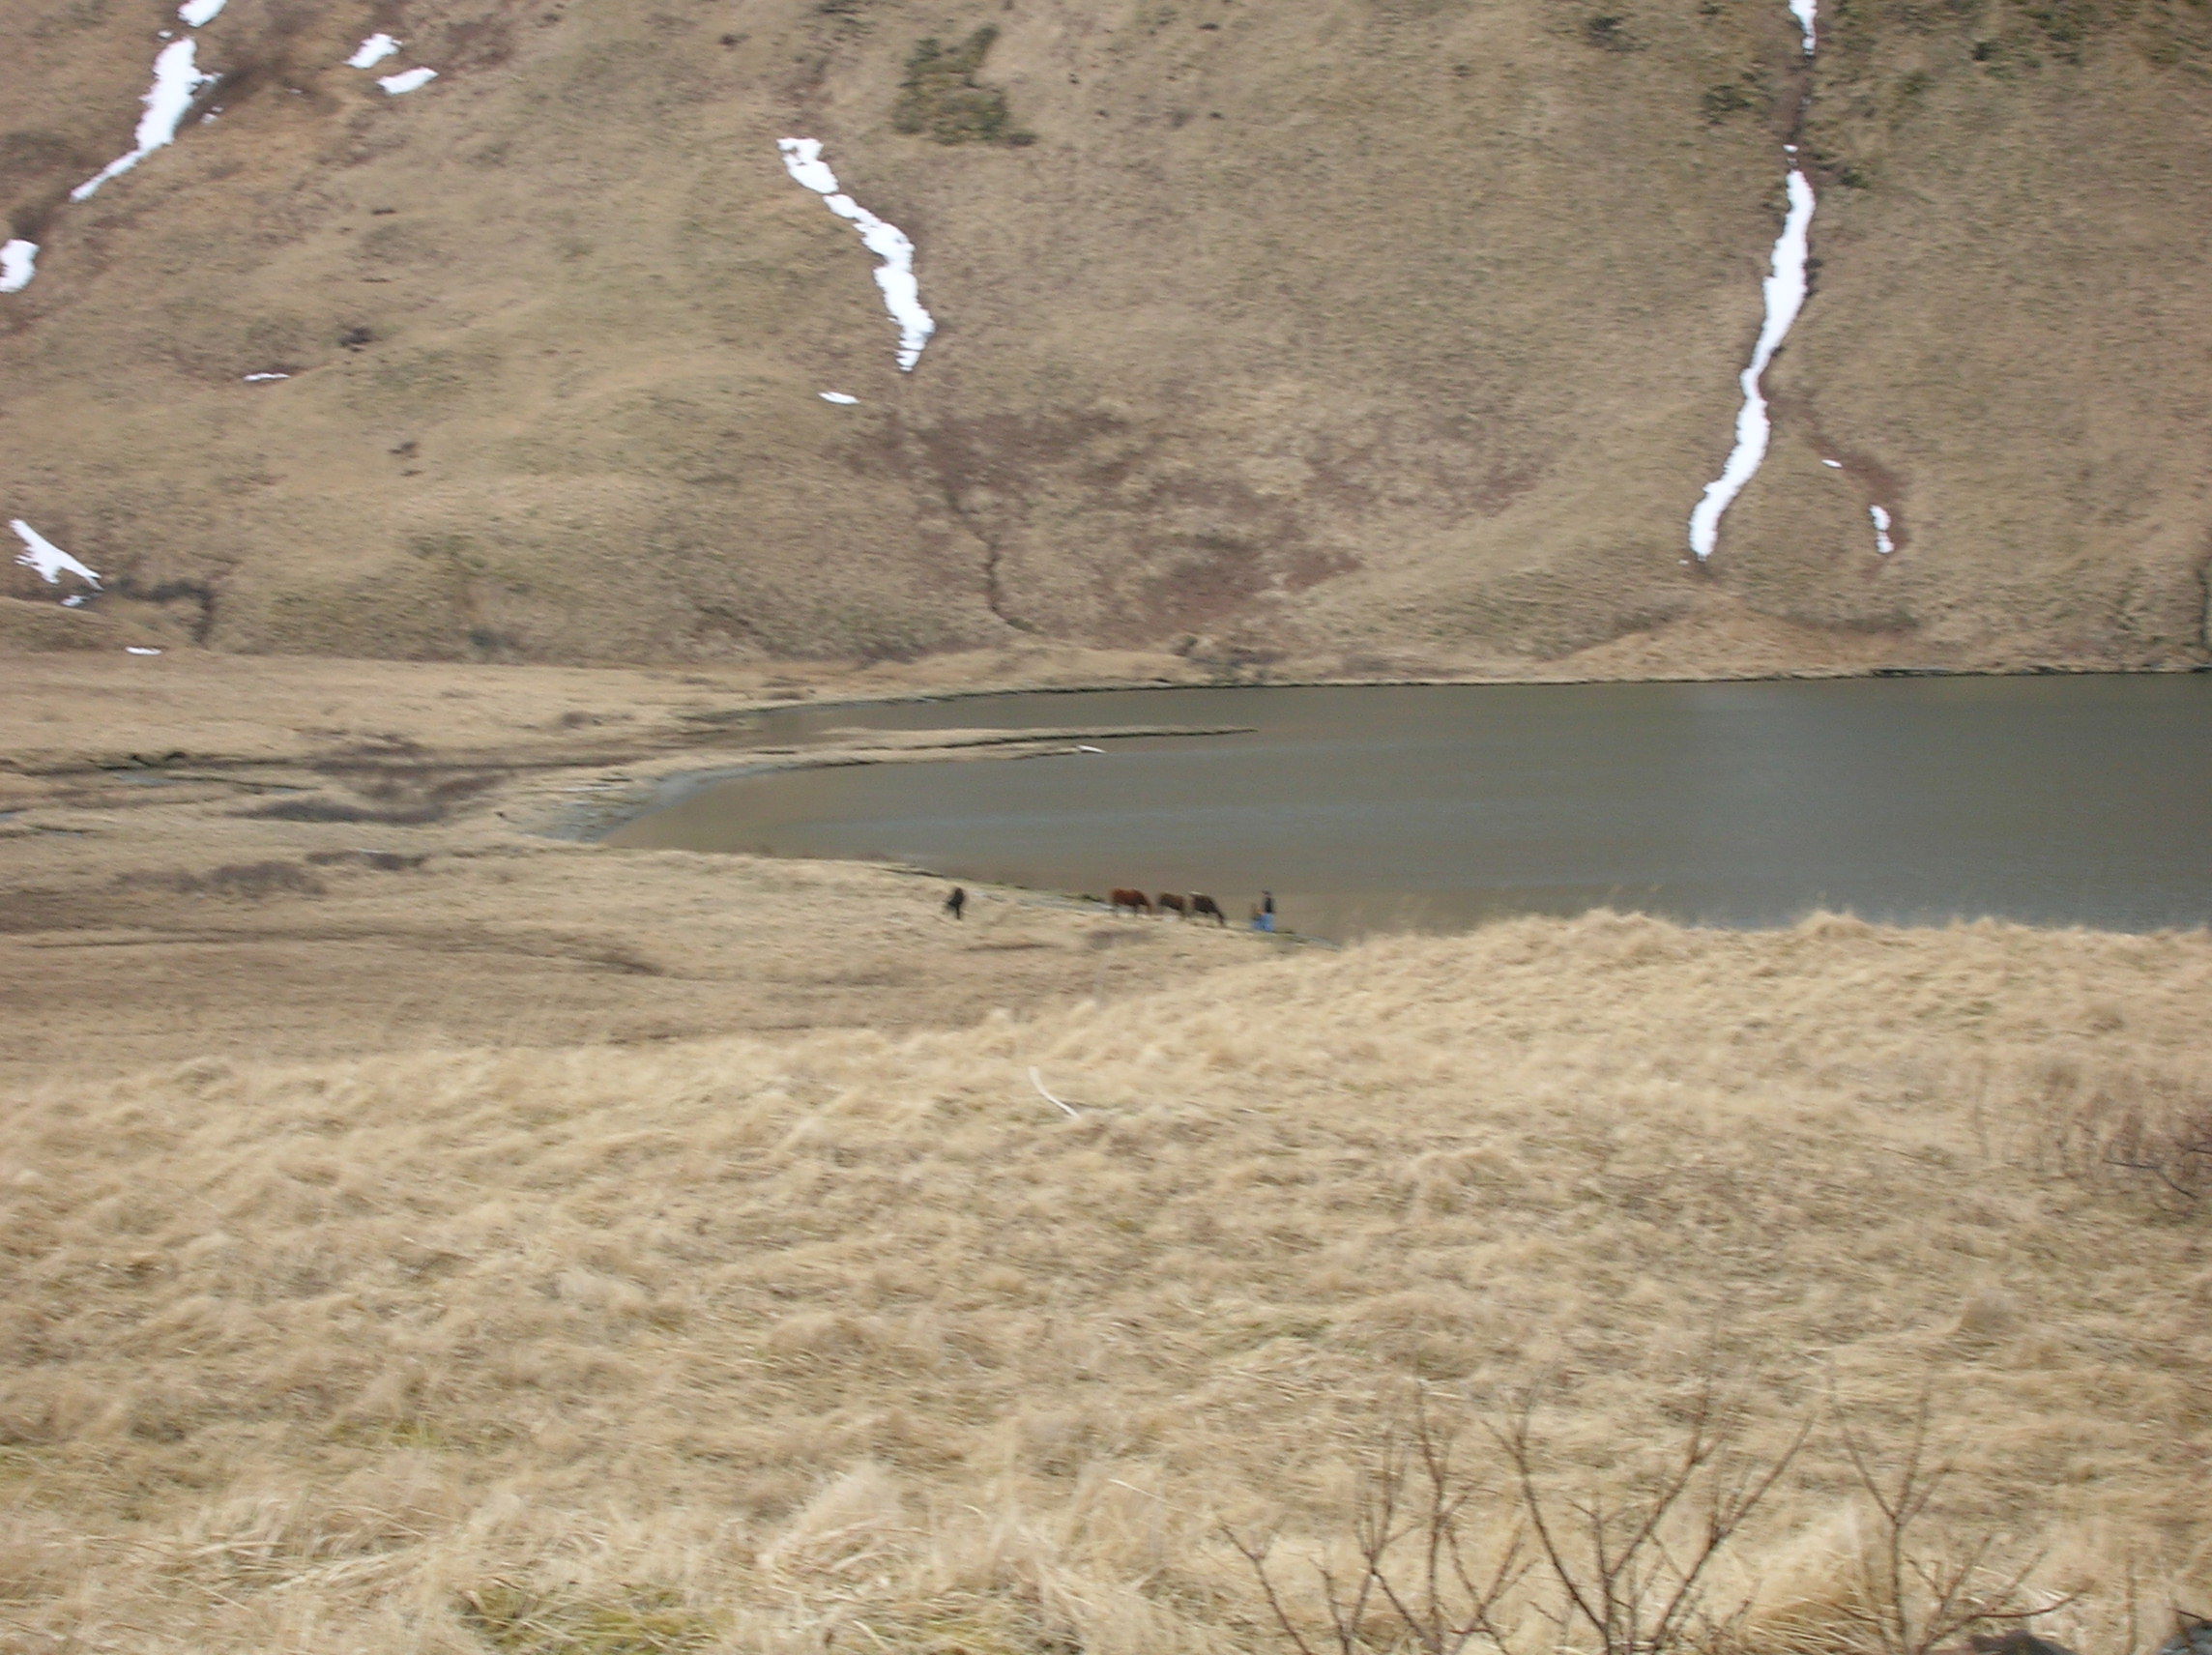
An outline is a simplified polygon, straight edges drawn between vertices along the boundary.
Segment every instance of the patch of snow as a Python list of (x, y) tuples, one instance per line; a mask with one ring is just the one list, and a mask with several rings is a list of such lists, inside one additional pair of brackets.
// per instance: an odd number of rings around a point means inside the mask
[(89, 601), (89, 595), (83, 594), (74, 594), (61, 600), (62, 606), (74, 608), (82, 605)]
[(830, 403), (845, 406), (857, 405), (859, 397), (847, 393), (832, 392), (823, 392), (819, 393), (822, 399)]
[(137, 125), (133, 151), (112, 162), (98, 175), (70, 191), (73, 202), (87, 199), (106, 182), (135, 166), (149, 155), (172, 142), (179, 127), (196, 96), (218, 77), (199, 72), (195, 60), (195, 42), (187, 38), (164, 47), (154, 63), (154, 83), (144, 98), (145, 111)]
[(426, 68), (418, 68), (379, 78), (378, 83), (388, 95), (397, 96), (418, 89), (437, 77), (437, 71)]
[(205, 25), (223, 11), (228, 0), (184, 0), (178, 11), (179, 17), (189, 25), (196, 28)]
[(1075, 750), (1082, 753), (1102, 754), (1104, 749), (1095, 745), (1085, 743), (1079, 743)]
[(266, 371), (253, 373), (243, 376), (246, 383), (251, 383), (287, 380), (291, 375), (284, 372)]
[(347, 66), (358, 69), (368, 69), (397, 51), (400, 44), (393, 36), (379, 32), (364, 40), (353, 55), (346, 60)]
[(35, 273), (35, 264), (39, 245), (24, 239), (12, 239), (0, 247), (0, 293), (19, 292), (28, 285)]
[(1824, 466), (1835, 469), (1843, 469), (1843, 462), (1830, 458), (1824, 458), (1820, 461)]
[(10, 520), (9, 526), (22, 540), (26, 548), (15, 560), (18, 565), (32, 568), (48, 584), (57, 584), (61, 573), (73, 574), (94, 589), (100, 590), (101, 578), (99, 574), (47, 540), (22, 519)]
[(157, 648), (134, 646), (126, 646), (126, 653), (137, 655), (159, 655), (162, 653), (162, 650)]
[(1891, 522), (1890, 514), (1880, 505), (1873, 505), (1868, 508), (1875, 528), (1877, 553), (1885, 556), (1895, 551), (1895, 544), (1889, 533)]
[(1761, 386), (1762, 376), (1799, 312), (1807, 293), (1808, 232), (1817, 199), (1802, 170), (1792, 168), (1788, 177), (1789, 209), (1782, 232), (1773, 248), (1770, 275), (1761, 282), (1766, 316), (1749, 364), (1739, 379), (1745, 399), (1736, 421), (1736, 440), (1720, 478), (1707, 485), (1692, 515), (1689, 530), (1690, 547), (1702, 563), (1714, 551), (1721, 516), (1759, 469), (1766, 450), (1772, 426)]
[(1800, 24), (1803, 40), (1803, 50), (1809, 56), (1817, 50), (1817, 0), (1790, 0), (1790, 9)]
[(874, 275), (888, 311), (900, 330), (900, 343), (896, 360), (901, 371), (912, 371), (937, 324), (919, 301), (918, 282), (913, 271), (915, 247), (903, 231), (876, 217), (840, 190), (838, 180), (821, 157), (821, 141), (803, 138), (783, 138), (778, 146), (790, 175), (801, 186), (824, 196), (832, 213), (856, 224), (868, 250), (882, 261)]

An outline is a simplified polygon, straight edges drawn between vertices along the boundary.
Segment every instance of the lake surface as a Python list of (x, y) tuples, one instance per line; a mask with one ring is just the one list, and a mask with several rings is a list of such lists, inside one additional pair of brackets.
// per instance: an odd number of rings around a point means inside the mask
[(1251, 735), (1106, 739), (1102, 754), (788, 770), (724, 781), (618, 830), (612, 843), (905, 862), (961, 879), (1102, 895), (1116, 886), (1213, 893), (1238, 921), (1264, 887), (1273, 890), (1287, 928), (1336, 938), (1375, 929), (1459, 928), (1498, 915), (1576, 913), (1602, 904), (1732, 926), (1782, 924), (1819, 907), (1910, 922), (1985, 915), (2131, 930), (2212, 923), (2212, 674), (1739, 683), (1176, 689), (984, 696), (920, 703), (771, 710), (754, 730), (761, 744), (805, 742), (830, 731), (1252, 725)]

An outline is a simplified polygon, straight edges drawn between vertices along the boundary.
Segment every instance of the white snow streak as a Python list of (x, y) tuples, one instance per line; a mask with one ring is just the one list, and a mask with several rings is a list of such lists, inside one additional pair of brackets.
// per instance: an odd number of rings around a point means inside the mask
[(426, 68), (419, 68), (380, 78), (378, 83), (388, 95), (397, 96), (418, 89), (437, 77), (437, 71)]
[(73, 574), (96, 590), (100, 589), (101, 575), (48, 541), (25, 521), (15, 518), (8, 525), (23, 541), (26, 548), (15, 560), (18, 565), (32, 568), (48, 584), (57, 584), (61, 573)]
[(859, 398), (847, 393), (832, 392), (818, 392), (823, 400), (842, 406), (850, 406), (858, 403)]
[(288, 373), (274, 371), (262, 371), (248, 374), (243, 377), (245, 383), (254, 383), (285, 380), (292, 376)]
[(1739, 380), (1746, 398), (1736, 420), (1736, 441), (1720, 478), (1707, 485), (1690, 520), (1689, 539), (1696, 557), (1703, 563), (1714, 550), (1721, 516), (1762, 463), (1772, 427), (1760, 381), (1801, 308), (1807, 290), (1808, 231), (1815, 208), (1815, 194), (1803, 172), (1792, 168), (1788, 179), (1790, 209), (1772, 254), (1772, 272), (1762, 282), (1766, 317), (1750, 363)]
[(27, 286), (33, 277), (39, 246), (27, 240), (13, 238), (0, 247), (0, 293), (12, 293), (20, 291)]
[(134, 646), (126, 646), (126, 653), (135, 655), (150, 656), (162, 654), (162, 650), (157, 648)]
[(346, 60), (347, 66), (358, 69), (368, 69), (398, 50), (400, 43), (391, 35), (379, 32), (364, 40), (353, 55)]
[(196, 28), (204, 25), (222, 12), (228, 0), (184, 0), (178, 11), (179, 17), (189, 25)]
[(1817, 0), (1790, 0), (1790, 9), (1800, 24), (1804, 53), (1811, 55), (1817, 50)]
[(153, 85), (144, 98), (145, 111), (136, 128), (134, 149), (70, 192), (72, 201), (86, 200), (107, 181), (131, 169), (155, 151), (173, 141), (178, 128), (198, 94), (218, 77), (199, 72), (195, 62), (195, 42), (187, 38), (164, 47), (155, 61)]
[(1824, 466), (1835, 469), (1843, 469), (1843, 462), (1832, 458), (1824, 458), (1820, 461)]
[(1890, 514), (1880, 505), (1871, 505), (1869, 510), (1875, 528), (1877, 554), (1886, 556), (1895, 550), (1894, 542), (1889, 533), (1891, 522)]
[(915, 247), (903, 231), (876, 217), (840, 190), (838, 180), (821, 157), (821, 141), (803, 138), (783, 138), (778, 145), (788, 171), (799, 184), (824, 196), (831, 212), (857, 225), (866, 247), (882, 261), (875, 275), (888, 309), (901, 331), (896, 362), (901, 371), (912, 371), (937, 324), (919, 301), (918, 282), (913, 271)]

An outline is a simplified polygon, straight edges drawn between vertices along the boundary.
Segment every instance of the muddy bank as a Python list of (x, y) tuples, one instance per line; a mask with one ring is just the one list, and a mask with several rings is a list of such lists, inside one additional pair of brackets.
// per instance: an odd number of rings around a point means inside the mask
[(732, 730), (779, 687), (664, 675), (206, 658), (18, 658), (0, 738), (0, 1010), (13, 1030), (0, 1078), (61, 1070), (105, 1073), (213, 1053), (306, 1058), (446, 1045), (633, 1044), (727, 1032), (950, 1026), (1063, 998), (1117, 994), (1249, 955), (1243, 940), (1125, 925), (1041, 898), (976, 886), (964, 922), (943, 916), (941, 883), (879, 869), (605, 849), (551, 835), (683, 771), (759, 762)]

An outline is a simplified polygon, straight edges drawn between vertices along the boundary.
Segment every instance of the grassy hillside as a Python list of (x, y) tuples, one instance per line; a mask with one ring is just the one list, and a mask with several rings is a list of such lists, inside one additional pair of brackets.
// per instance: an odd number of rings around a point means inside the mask
[[(168, 6), (150, 0), (19, 0), (0, 22), (14, 81), (0, 132), (0, 212), (44, 248), (32, 286), (0, 300), (0, 503), (112, 578), (96, 610), (228, 649), (546, 660), (882, 657), (1038, 639), (1290, 656), (1319, 671), (1447, 671), (1587, 657), (1593, 672), (1700, 665), (2179, 665), (2205, 660), (2206, 142), (2212, 131), (2205, 24), (2189, 0), (1831, 4), (1811, 69), (1780, 0), (1664, 7), (1634, 0), (702, 0), (524, 6), (506, 0), (236, 0), (200, 33), (201, 62), (225, 76), (176, 144), (76, 206), (64, 193), (125, 148)], [(1683, 566), (1683, 520), (1726, 451), (1792, 133), (1819, 188), (1814, 296), (1773, 372), (1777, 439), (1705, 571)], [(911, 233), (938, 334), (909, 376), (854, 231), (783, 173), (774, 142), (815, 135), (858, 200)], [(0, 628), (44, 643), (102, 624), (7, 607)], [(341, 62), (373, 27), (406, 42), (377, 73)], [(389, 98), (373, 74), (420, 63), (441, 78)], [(1900, 549), (1877, 557), (1867, 508), (1891, 511)], [(52, 603), (27, 572), (6, 570), (6, 596)]]
[[(849, 1031), (634, 1051), (425, 1052), (288, 1069), (215, 1057), (127, 1081), (21, 1091), (1, 1121), (0, 1638), (26, 1649), (635, 1652), (661, 1650), (1151, 1651), (1277, 1647), (1251, 1576), (1217, 1525), (1283, 1534), (1283, 1558), (1343, 1547), (1379, 1416), (1417, 1379), (1441, 1411), (1482, 1410), (1548, 1374), (1534, 1424), (1545, 1497), (1628, 1489), (1715, 1356), (1738, 1382), (1744, 1451), (1768, 1454), (1808, 1417), (1813, 1436), (1714, 1579), (1715, 1607), (1750, 1601), (1733, 1648), (1873, 1651), (1860, 1550), (1878, 1537), (1842, 1431), (1892, 1475), (1923, 1397), (1954, 1468), (1908, 1551), (1929, 1563), (1986, 1543), (1971, 1586), (1992, 1593), (2017, 1564), (2038, 1629), (2100, 1655), (2144, 1649), (2211, 1586), (2203, 1499), (2212, 1251), (2203, 1209), (2097, 1158), (2114, 1125), (2201, 1112), (2212, 948), (2201, 936), (2124, 938), (1980, 926), (1912, 933), (1822, 918), (1782, 934), (1713, 934), (1602, 915), (1233, 968), (1143, 1000), (1075, 1006), (900, 1039)], [(1321, 1612), (1295, 1563), (1282, 1577), (1295, 1622)], [(1481, 1500), (1470, 1527), (1497, 1544), (1512, 1508)]]

